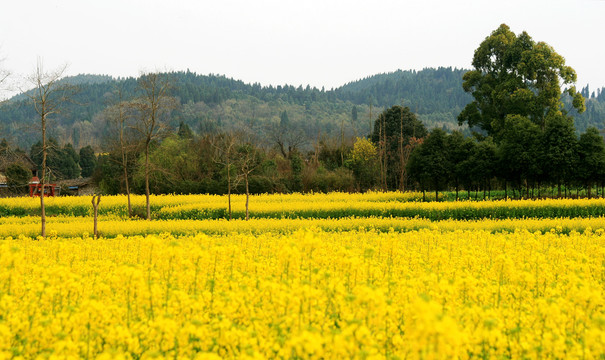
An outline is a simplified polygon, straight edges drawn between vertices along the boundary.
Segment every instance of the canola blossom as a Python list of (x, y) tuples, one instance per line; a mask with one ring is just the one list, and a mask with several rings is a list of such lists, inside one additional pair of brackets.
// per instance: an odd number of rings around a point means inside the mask
[(352, 231), (331, 232), (310, 228), (285, 234), (249, 234), (174, 236), (169, 234), (95, 239), (87, 238), (55, 238), (38, 241), (27, 237), (0, 240), (0, 358), (113, 358), (136, 359), (164, 358), (194, 359), (212, 355), (225, 358), (410, 358), (591, 358), (602, 355), (605, 344), (605, 300), (603, 296), (605, 252), (605, 238), (602, 233), (591, 232), (563, 234), (520, 231), (512, 233), (493, 233), (477, 230), (459, 231), (424, 230), (405, 232)]
[[(99, 221), (100, 238), (93, 238), (90, 197), (48, 198), (47, 238), (39, 237), (38, 199), (25, 198), (0, 199), (0, 359), (345, 359), (519, 359), (588, 359), (605, 357), (605, 199), (421, 203), (418, 193), (381, 193), (351, 194), (259, 195), (251, 199), (252, 220), (225, 220), (226, 197), (209, 195), (152, 196), (153, 221), (126, 217), (125, 196), (102, 197)], [(233, 196), (236, 216), (243, 210), (244, 196)], [(134, 207), (144, 206), (144, 197), (133, 196)]]
[[(425, 229), (446, 231), (465, 230), (478, 230), (490, 232), (513, 232), (523, 230), (534, 232), (552, 232), (566, 234), (575, 231), (580, 232), (589, 231), (602, 232), (605, 228), (605, 217), (592, 217), (556, 218), (538, 219), (534, 218), (516, 219), (448, 220), (433, 221), (421, 218), (365, 217), (355, 217), (335, 219), (296, 219), (254, 218), (248, 221), (237, 219), (230, 221), (225, 219), (211, 220), (164, 220), (148, 221), (140, 219), (128, 219), (103, 215), (98, 222), (99, 234), (104, 237), (110, 237), (168, 233), (176, 235), (193, 235), (199, 232), (210, 234), (222, 234), (239, 233), (260, 234), (269, 232), (286, 234), (296, 230), (312, 227), (332, 232), (359, 230), (398, 231), (402, 232)], [(68, 237), (85, 237), (93, 232), (93, 217), (54, 216), (47, 219), (47, 230), (51, 236)], [(35, 238), (39, 235), (39, 217), (30, 216), (20, 217), (0, 217), (0, 237), (16, 237), (23, 236)]]
[[(265, 194), (251, 196), (250, 205), (251, 216), (257, 218), (310, 218), (385, 217), (418, 217), (434, 220), (450, 219), (465, 220), (492, 218), (502, 219), (519, 218), (594, 217), (605, 216), (605, 198), (579, 199), (504, 200), (484, 201), (430, 202), (419, 202), (420, 193), (370, 193), (361, 194), (349, 194), (339, 193), (303, 195), (299, 194)], [(212, 195), (160, 195), (151, 197), (151, 206), (152, 218), (165, 220), (172, 219), (185, 219), (196, 220), (228, 218), (226, 196)], [(92, 216), (92, 210), (89, 197), (61, 197), (47, 199), (47, 215)], [(0, 199), (0, 216), (32, 216), (39, 214), (39, 199), (24, 197), (22, 198)], [(103, 197), (99, 210), (99, 215), (124, 218), (127, 214), (126, 197), (122, 195)], [(245, 195), (234, 195), (232, 199), (233, 218), (245, 218)], [(141, 195), (132, 197), (133, 207), (143, 210), (146, 199)]]

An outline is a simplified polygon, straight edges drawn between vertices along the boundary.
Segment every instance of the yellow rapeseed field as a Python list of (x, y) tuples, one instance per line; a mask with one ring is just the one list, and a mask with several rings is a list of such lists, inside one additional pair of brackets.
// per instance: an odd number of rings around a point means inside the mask
[[(49, 237), (38, 238), (38, 219), (31, 216), (0, 216), (0, 359), (216, 359), (221, 358), (376, 359), (539, 359), (588, 359), (605, 358), (605, 218), (500, 219), (431, 221), (419, 218), (350, 217), (334, 219), (172, 220), (130, 220), (112, 212), (100, 217), (101, 239), (91, 238), (92, 218), (60, 215), (48, 218)], [(346, 200), (347, 195), (312, 195), (304, 200), (313, 206), (313, 196), (335, 204)], [(68, 198), (61, 206), (83, 206), (90, 198)], [(403, 202), (376, 195), (376, 203)], [(368, 202), (368, 198), (351, 198), (350, 203)], [(182, 204), (195, 204), (195, 199), (182, 197)], [(14, 206), (8, 201), (0, 206)]]

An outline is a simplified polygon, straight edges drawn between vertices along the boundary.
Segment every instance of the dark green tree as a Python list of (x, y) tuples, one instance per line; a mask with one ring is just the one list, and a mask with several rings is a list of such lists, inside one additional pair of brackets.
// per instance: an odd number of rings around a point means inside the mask
[(578, 163), (576, 175), (578, 180), (587, 188), (587, 194), (590, 198), (592, 195), (591, 191), (593, 185), (601, 179), (605, 171), (605, 144), (602, 137), (596, 128), (590, 127), (580, 137), (578, 143)]
[(561, 197), (561, 184), (570, 182), (575, 174), (575, 170), (577, 162), (577, 144), (578, 142), (572, 118), (558, 114), (553, 114), (547, 117), (544, 130), (541, 134), (539, 153), (541, 172), (543, 177), (558, 188), (558, 196)]
[(407, 166), (411, 178), (418, 181), (423, 190), (426, 190), (427, 186), (431, 186), (435, 193), (435, 200), (438, 201), (438, 192), (446, 187), (448, 178), (452, 171), (452, 167), (447, 155), (447, 133), (440, 128), (434, 128), (422, 144), (412, 152)]
[(181, 121), (179, 125), (179, 126), (177, 134), (179, 138), (184, 139), (193, 139), (193, 133), (190, 127), (182, 121)]
[(293, 151), (290, 156), (291, 177), (290, 190), (296, 192), (301, 192), (303, 189), (302, 175), (303, 167), (303, 161), (301, 156), (297, 151)]
[(538, 177), (540, 164), (538, 158), (540, 142), (540, 128), (526, 117), (518, 115), (507, 117), (505, 123), (505, 127), (501, 136), (501, 141), (498, 151), (498, 156), (500, 175), (506, 182), (512, 182), (518, 189), (524, 185), (529, 189), (529, 184)]
[(573, 107), (580, 112), (585, 110), (584, 99), (573, 85), (576, 81), (576, 71), (565, 64), (565, 59), (544, 42), (535, 42), (525, 31), (519, 35), (514, 34), (507, 25), (503, 24), (485, 39), (475, 51), (472, 63), (474, 69), (466, 73), (463, 78), (463, 87), (465, 91), (472, 94), (474, 100), (465, 107), (458, 117), (459, 124), (467, 123), (470, 127), (479, 126), (499, 142), (503, 136), (507, 116), (514, 115), (527, 118), (541, 129), (545, 128), (547, 118), (562, 111), (561, 86), (567, 86), (566, 92), (572, 99)]
[(376, 144), (383, 143), (384, 154), (382, 155), (387, 159), (383, 159), (386, 166), (386, 178), (388, 189), (397, 189), (400, 172), (400, 140), (403, 140), (401, 144), (404, 147), (410, 144), (410, 137), (423, 138), (428, 134), (422, 122), (418, 120), (415, 114), (410, 111), (409, 107), (394, 106), (381, 113), (374, 123), (374, 128), (371, 137), (372, 142)]
[(79, 177), (80, 175), (79, 158), (78, 154), (70, 143), (68, 143), (61, 148), (59, 152), (58, 163), (56, 169), (57, 174), (60, 179), (74, 179)]
[(485, 200), (486, 190), (490, 192), (490, 180), (496, 175), (497, 153), (497, 148), (490, 137), (478, 143), (473, 150), (470, 157), (470, 163), (469, 174), (477, 184), (483, 188), (484, 198)]
[(285, 110), (281, 112), (280, 117), (280, 126), (282, 129), (288, 127), (290, 123), (290, 122), (287, 111)]
[(81, 173), (82, 177), (90, 177), (93, 173), (95, 169), (97, 162), (97, 158), (93, 149), (90, 145), (80, 148), (79, 155), (79, 164), (81, 169)]
[(28, 184), (30, 180), (32, 175), (31, 170), (26, 167), (22, 164), (18, 163), (14, 163), (9, 165), (6, 169), (7, 184), (11, 191), (16, 194), (22, 194), (27, 192)]
[(467, 173), (467, 169), (464, 163), (472, 154), (476, 144), (470, 139), (465, 139), (462, 133), (458, 131), (455, 131), (446, 137), (446, 144), (447, 150), (446, 152), (448, 161), (451, 167), (450, 180), (455, 189), (456, 195), (456, 200), (458, 200), (460, 187), (463, 182), (463, 180)]

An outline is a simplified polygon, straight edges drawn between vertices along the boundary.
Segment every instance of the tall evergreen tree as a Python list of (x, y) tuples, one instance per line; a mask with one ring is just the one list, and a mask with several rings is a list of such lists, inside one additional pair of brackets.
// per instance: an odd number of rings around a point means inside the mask
[(463, 76), (463, 89), (474, 96), (474, 100), (465, 107), (458, 117), (459, 124), (466, 123), (471, 127), (478, 126), (492, 135), (499, 141), (505, 129), (507, 116), (516, 115), (527, 118), (541, 129), (545, 128), (547, 118), (555, 115), (562, 111), (561, 86), (567, 86), (566, 93), (573, 99), (572, 105), (579, 113), (585, 110), (584, 99), (573, 85), (576, 81), (576, 71), (565, 64), (565, 59), (544, 42), (535, 42), (525, 31), (519, 35), (514, 34), (507, 25), (503, 24), (484, 40), (476, 50), (472, 62), (474, 69)]
[(94, 150), (89, 144), (88, 146), (81, 148), (79, 152), (79, 164), (81, 169), (81, 173), (82, 177), (90, 177), (96, 167), (97, 159)]
[[(376, 145), (383, 141), (384, 151), (384, 161), (386, 168), (386, 181), (388, 189), (398, 189), (398, 179), (400, 172), (400, 146), (406, 146), (410, 144), (410, 138), (424, 138), (427, 134), (426, 129), (409, 107), (394, 106), (381, 113), (374, 123), (374, 128), (370, 138)], [(402, 135), (403, 137), (403, 143), (399, 142)]]

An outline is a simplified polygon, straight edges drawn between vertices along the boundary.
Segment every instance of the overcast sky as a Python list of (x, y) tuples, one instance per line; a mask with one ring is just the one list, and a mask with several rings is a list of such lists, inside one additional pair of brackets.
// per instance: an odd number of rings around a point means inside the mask
[(443, 66), (470, 68), (473, 53), (483, 39), (502, 23), (507, 23), (516, 34), (524, 30), (537, 41), (546, 41), (577, 71), (579, 88), (589, 82), (592, 90), (605, 85), (605, 0), (420, 0), (412, 1), (254, 0), (93, 0), (13, 0), (2, 2), (0, 20), (0, 53), (4, 60), (0, 66), (18, 74), (31, 74), (39, 56), (47, 69), (68, 63), (68, 75), (83, 73), (135, 76), (144, 70), (189, 70), (202, 74), (221, 74), (248, 82), (258, 82), (264, 85), (290, 84), (332, 88), (376, 73)]

